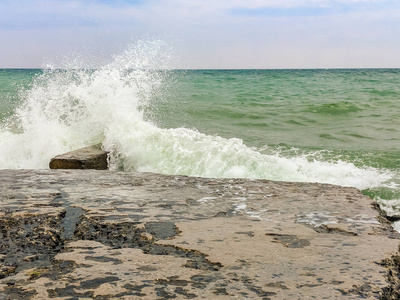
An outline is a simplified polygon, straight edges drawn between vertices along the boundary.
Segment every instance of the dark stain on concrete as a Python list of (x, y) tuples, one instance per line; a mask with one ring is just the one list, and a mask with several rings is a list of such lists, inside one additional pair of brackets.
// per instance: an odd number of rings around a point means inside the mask
[(187, 285), (191, 282), (190, 281), (184, 280), (180, 280), (179, 277), (175, 276), (171, 276), (173, 277), (169, 277), (166, 279), (160, 279), (156, 280), (157, 285), (158, 284), (165, 285), (182, 286), (181, 287), (189, 286)]
[(128, 295), (141, 297), (142, 296), (146, 296), (146, 294), (142, 293), (142, 289), (151, 285), (147, 284), (139, 285), (133, 285), (128, 283), (123, 286), (123, 288), (127, 289), (129, 292), (125, 294)]
[(247, 235), (249, 237), (254, 237), (254, 232), (250, 231), (246, 232), (236, 232), (236, 234), (240, 234)]
[(389, 300), (400, 299), (400, 256), (398, 255), (393, 255), (393, 256), (384, 260), (378, 263), (380, 264), (387, 268), (388, 272), (387, 273), (387, 280), (389, 284), (389, 285), (383, 288), (383, 292), (382, 297), (381, 299), (385, 300)]
[(154, 267), (148, 265), (146, 266), (142, 266), (137, 268), (142, 271), (149, 272), (157, 271), (158, 269)]
[(121, 264), (122, 264), (122, 262), (121, 260), (108, 257), (100, 256), (102, 257), (86, 256), (85, 259), (86, 260), (100, 262), (113, 262), (114, 265)]
[(291, 248), (302, 248), (308, 246), (310, 246), (310, 242), (306, 239), (299, 239), (297, 236), (293, 235), (287, 235), (272, 233), (268, 233), (265, 235), (269, 236), (273, 236), (273, 240), (282, 244), (286, 247)]
[(313, 227), (314, 230), (319, 233), (328, 233), (346, 235), (353, 236), (357, 236), (359, 235), (355, 232), (345, 230), (340, 228), (328, 226), (328, 225), (323, 224), (323, 225), (317, 227)]
[(269, 283), (265, 286), (270, 287), (284, 289), (289, 289), (282, 283), (284, 282), (276, 282), (272, 283)]
[(262, 288), (255, 285), (252, 279), (251, 279), (246, 276), (242, 276), (241, 279), (241, 280), (249, 291), (253, 292), (260, 297), (266, 300), (271, 298), (267, 298), (271, 296), (277, 295), (277, 293), (273, 292), (266, 291), (262, 290)]
[(93, 298), (93, 292), (89, 291), (81, 293), (75, 291), (80, 287), (76, 285), (68, 285), (64, 288), (60, 288), (50, 289), (47, 290), (49, 298), (62, 297), (69, 297), (68, 300), (78, 300), (82, 298)]
[(109, 276), (107, 277), (97, 278), (92, 280), (88, 280), (80, 282), (80, 287), (84, 289), (92, 289), (96, 288), (102, 284), (111, 282), (118, 281), (119, 279), (119, 277), (115, 276)]
[[(15, 300), (25, 300), (31, 298), (35, 293), (35, 291), (29, 291), (28, 293), (26, 290), (25, 292), (23, 288), (19, 288), (15, 287), (12, 285), (10, 285), (8, 289), (7, 287), (7, 298), (0, 298), (0, 299)], [(1, 294), (0, 297), (2, 297)]]
[[(41, 215), (37, 216), (26, 216), (19, 218), (14, 218), (10, 216), (6, 217), (0, 219), (0, 254), (5, 255), (0, 272), (0, 278), (4, 278), (14, 273), (30, 268), (34, 264), (36, 268), (51, 266), (51, 260), (63, 245), (61, 222), (64, 213), (61, 214), (54, 216)], [(28, 257), (33, 259), (26, 259)]]
[(162, 239), (166, 239), (171, 238), (179, 234), (179, 230), (178, 229), (173, 222), (148, 222), (145, 224), (146, 232), (147, 232), (153, 235), (157, 240)]
[(70, 239), (74, 236), (75, 228), (76, 230), (76, 225), (79, 221), (81, 216), (85, 213), (84, 210), (78, 207), (72, 207), (68, 206), (67, 208), (66, 206), (65, 214), (62, 220), (61, 225), (63, 229), (63, 233), (62, 235), (63, 239)]

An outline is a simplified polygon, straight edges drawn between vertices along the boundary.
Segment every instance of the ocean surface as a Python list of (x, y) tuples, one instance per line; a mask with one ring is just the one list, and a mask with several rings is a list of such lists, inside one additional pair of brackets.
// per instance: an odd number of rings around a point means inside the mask
[(118, 170), (226, 178), (233, 177), (256, 178), (284, 181), (319, 182), (356, 187), (372, 197), (387, 211), (400, 211), (400, 69), (263, 70), (176, 70), (157, 65), (153, 55), (151, 63), (131, 51), (126, 51), (108, 63), (93, 69), (75, 67), (36, 69), (0, 69), (0, 169), (48, 168), (49, 161), (55, 155), (96, 143), (102, 143), (104, 149), (111, 151), (110, 167)]

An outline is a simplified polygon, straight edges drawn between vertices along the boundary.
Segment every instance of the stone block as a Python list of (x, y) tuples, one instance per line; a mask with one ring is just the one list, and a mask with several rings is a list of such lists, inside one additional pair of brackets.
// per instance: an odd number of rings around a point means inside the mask
[(49, 165), (50, 169), (85, 169), (108, 170), (108, 165), (107, 158), (108, 152), (101, 149), (101, 144), (97, 144), (99, 145), (95, 145), (79, 149), (59, 155), (51, 159), (50, 163)]

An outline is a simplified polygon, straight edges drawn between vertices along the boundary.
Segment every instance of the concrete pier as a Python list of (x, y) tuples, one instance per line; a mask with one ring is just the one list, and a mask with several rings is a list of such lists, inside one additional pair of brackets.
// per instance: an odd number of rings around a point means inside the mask
[(211, 179), (143, 173), (129, 173), (88, 170), (0, 170), (0, 299), (259, 299), (399, 299), (399, 234), (393, 231), (374, 207), (373, 201), (356, 189), (323, 184), (276, 182), (261, 180), (229, 179)]

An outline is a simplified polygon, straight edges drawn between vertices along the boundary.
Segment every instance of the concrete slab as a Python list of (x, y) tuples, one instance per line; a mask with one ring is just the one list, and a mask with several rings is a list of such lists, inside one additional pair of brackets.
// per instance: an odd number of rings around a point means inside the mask
[(399, 299), (399, 234), (393, 231), (374, 207), (374, 202), (356, 189), (322, 184), (275, 182), (263, 180), (228, 179), (209, 179), (155, 174), (84, 170), (0, 170), (0, 299), (149, 299), (309, 299)]

